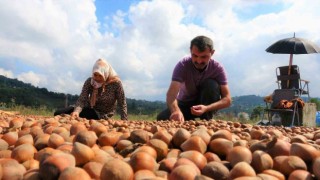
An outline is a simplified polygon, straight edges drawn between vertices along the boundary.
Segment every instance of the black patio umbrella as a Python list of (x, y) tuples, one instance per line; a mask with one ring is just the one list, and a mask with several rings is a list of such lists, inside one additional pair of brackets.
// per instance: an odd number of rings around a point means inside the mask
[(296, 38), (294, 33), (294, 36), (291, 38), (287, 38), (279, 40), (278, 41), (274, 43), (266, 49), (267, 52), (277, 54), (290, 54), (289, 65), (288, 75), (290, 75), (292, 63), (293, 61), (293, 54), (303, 54), (320, 53), (320, 48), (314, 43), (306, 39), (300, 38)]
[(267, 52), (277, 54), (303, 54), (320, 53), (320, 48), (314, 43), (306, 39), (293, 37), (291, 38), (287, 38), (279, 40), (278, 41), (274, 43), (266, 49)]

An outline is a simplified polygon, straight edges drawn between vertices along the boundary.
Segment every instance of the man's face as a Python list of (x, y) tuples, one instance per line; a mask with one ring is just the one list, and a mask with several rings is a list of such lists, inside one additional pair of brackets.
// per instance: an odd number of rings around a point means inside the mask
[(200, 52), (196, 46), (192, 46), (191, 51), (192, 61), (196, 69), (202, 70), (203, 69), (206, 67), (210, 59), (214, 52), (214, 50), (209, 51), (211, 50), (208, 48), (206, 48), (205, 51), (201, 52)]

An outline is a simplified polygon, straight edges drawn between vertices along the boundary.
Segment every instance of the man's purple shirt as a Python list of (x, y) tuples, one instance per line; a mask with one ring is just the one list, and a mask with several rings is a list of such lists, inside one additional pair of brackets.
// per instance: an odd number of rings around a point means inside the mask
[(227, 85), (227, 76), (223, 66), (218, 62), (212, 59), (210, 59), (208, 64), (205, 70), (201, 72), (196, 69), (193, 64), (190, 56), (186, 57), (185, 57), (180, 61), (178, 63), (175, 67), (172, 76), (172, 81), (177, 81), (181, 83), (181, 87), (178, 95), (177, 98), (180, 101), (191, 101), (196, 99), (198, 93), (197, 86), (199, 86), (204, 80), (209, 79), (207, 78), (216, 80), (219, 85)]

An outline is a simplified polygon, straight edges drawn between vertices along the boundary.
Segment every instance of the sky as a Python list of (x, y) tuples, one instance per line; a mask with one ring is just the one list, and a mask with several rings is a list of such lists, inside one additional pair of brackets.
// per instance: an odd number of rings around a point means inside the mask
[[(164, 101), (168, 87), (171, 81), (172, 72), (177, 62), (190, 53), (189, 49), (190, 41), (198, 35), (204, 35), (213, 39), (215, 48), (213, 59), (222, 63), (227, 73), (228, 83), (232, 97), (246, 95), (266, 96), (278, 87), (276, 83), (276, 67), (289, 65), (289, 55), (267, 53), (265, 49), (278, 40), (295, 36), (307, 39), (320, 46), (320, 0), (270, 0), (266, 1), (256, 0), (203, 0), (199, 1), (191, 0), (122, 0), (0, 0), (0, 75), (20, 80), (40, 88), (46, 88), (50, 91), (69, 94), (80, 94), (84, 81), (90, 76), (94, 62), (100, 58), (106, 59), (112, 66), (121, 78), (127, 98), (153, 101), (157, 100)], [(309, 80), (310, 97), (320, 97), (320, 54), (293, 55), (293, 63), (299, 66), (302, 79)]]

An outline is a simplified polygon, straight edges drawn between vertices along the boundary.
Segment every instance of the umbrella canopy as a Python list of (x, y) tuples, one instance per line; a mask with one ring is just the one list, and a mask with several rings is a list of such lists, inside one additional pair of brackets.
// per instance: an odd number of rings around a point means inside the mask
[(267, 52), (277, 54), (305, 54), (316, 53), (320, 53), (320, 49), (317, 45), (310, 41), (306, 39), (293, 37), (292, 38), (288, 38), (282, 39), (274, 43), (266, 49)]

